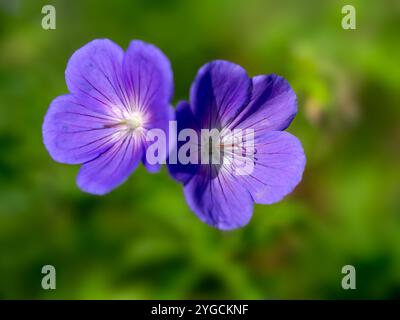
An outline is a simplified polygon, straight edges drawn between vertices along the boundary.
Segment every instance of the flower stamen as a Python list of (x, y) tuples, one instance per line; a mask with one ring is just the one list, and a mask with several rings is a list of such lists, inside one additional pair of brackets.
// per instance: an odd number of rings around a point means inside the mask
[(122, 120), (120, 123), (126, 126), (127, 126), (128, 129), (132, 131), (138, 129), (142, 127), (143, 123), (143, 119), (140, 113), (136, 112), (134, 112), (128, 117)]

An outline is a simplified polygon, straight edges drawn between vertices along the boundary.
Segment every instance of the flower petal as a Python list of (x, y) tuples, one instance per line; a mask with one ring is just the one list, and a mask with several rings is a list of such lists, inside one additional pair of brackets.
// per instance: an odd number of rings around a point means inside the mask
[[(222, 170), (217, 174), (210, 171), (216, 170), (214, 166), (201, 166), (201, 173), (199, 173), (188, 182), (184, 188), (185, 197), (190, 207), (201, 220), (206, 223), (221, 230), (229, 230), (242, 227), (248, 223), (252, 215), (253, 207), (253, 202), (252, 197), (236, 177)], [(210, 179), (211, 176), (215, 177)]]
[[(190, 107), (189, 103), (185, 101), (180, 101), (177, 105), (176, 111), (177, 131), (178, 136), (182, 129), (192, 129), (198, 132), (198, 126), (195, 119)], [(175, 164), (168, 161), (168, 168), (169, 172), (174, 179), (182, 183), (186, 184), (196, 173), (200, 165), (191, 163), (185, 164), (181, 164), (177, 158), (177, 163)], [(173, 152), (177, 155), (180, 147), (186, 143), (185, 141), (176, 141), (176, 145), (172, 148), (171, 152)]]
[(133, 40), (130, 44), (124, 57), (123, 64), (123, 68), (124, 80), (128, 96), (131, 106), (139, 111), (145, 111), (151, 119), (147, 122), (153, 123), (159, 119), (160, 114), (167, 115), (169, 111), (169, 102), (173, 94), (173, 77), (170, 63), (166, 56), (156, 47), (150, 44), (137, 40)]
[(242, 110), (250, 100), (252, 83), (245, 70), (240, 66), (227, 61), (217, 60), (205, 65), (200, 69), (191, 88), (190, 97), (192, 110), (196, 118), (199, 122), (202, 128), (213, 128), (220, 129), (231, 123)]
[(43, 140), (47, 150), (53, 159), (59, 162), (71, 164), (79, 164), (93, 159), (111, 147), (116, 129), (111, 126), (114, 120), (113, 116), (100, 104), (94, 100), (78, 99), (70, 95), (64, 95), (53, 100), (45, 117), (42, 129), (43, 135)]
[(304, 151), (299, 140), (294, 136), (287, 132), (277, 131), (272, 131), (255, 137), (254, 146), (256, 151), (255, 156), (255, 164), (253, 172), (249, 175), (241, 176), (242, 183), (250, 192), (255, 202), (261, 204), (271, 204), (279, 201), (293, 190), (301, 180), (306, 161)]
[[(175, 110), (169, 105), (167, 112), (166, 116), (165, 114), (152, 124), (154, 128), (160, 129), (164, 132), (165, 136), (165, 140), (166, 144), (160, 147), (163, 148), (157, 151), (164, 153), (163, 160), (165, 165), (171, 146), (168, 139), (169, 135), (169, 121), (174, 120), (175, 118)], [(147, 170), (151, 173), (155, 173), (160, 171), (162, 163), (151, 164), (147, 159), (147, 149), (155, 142), (148, 141), (144, 141), (144, 149), (146, 151), (143, 155), (142, 161)]]
[(282, 77), (273, 74), (257, 76), (252, 78), (253, 85), (253, 89), (251, 101), (244, 111), (241, 116), (237, 118), (231, 127), (242, 128), (252, 128), (258, 132), (279, 131), (286, 129), (290, 124), (297, 112), (297, 100), (296, 95), (286, 80)]
[(124, 182), (137, 166), (143, 154), (143, 150), (142, 141), (138, 138), (132, 135), (127, 135), (119, 139), (118, 139), (112, 147), (102, 154), (93, 160), (84, 164), (79, 171), (77, 179), (77, 184), (82, 190), (93, 194), (102, 195), (109, 192)]
[(120, 47), (108, 39), (98, 39), (90, 42), (75, 52), (70, 59), (65, 72), (67, 85), (70, 92), (75, 95), (82, 95), (90, 97), (110, 108), (123, 110), (126, 96), (124, 88), (122, 84), (122, 64), (124, 53)]

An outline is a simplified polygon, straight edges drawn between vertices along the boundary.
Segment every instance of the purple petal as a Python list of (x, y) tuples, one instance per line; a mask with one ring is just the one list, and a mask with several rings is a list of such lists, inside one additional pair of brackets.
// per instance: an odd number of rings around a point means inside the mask
[[(198, 131), (198, 126), (192, 112), (189, 104), (185, 101), (180, 101), (177, 105), (176, 111), (177, 131), (177, 135), (182, 130), (187, 128), (192, 129)], [(168, 168), (169, 172), (174, 179), (182, 183), (186, 184), (196, 173), (200, 165), (194, 164), (186, 164), (184, 165), (179, 162), (179, 158), (178, 160), (176, 164), (173, 164), (168, 161)], [(177, 141), (176, 145), (176, 149), (172, 151), (177, 153), (179, 149), (186, 142), (182, 141)]]
[(127, 135), (122, 137), (108, 150), (93, 160), (84, 164), (79, 171), (77, 179), (77, 184), (82, 190), (93, 194), (102, 195), (109, 192), (124, 182), (137, 166), (143, 154), (143, 150), (142, 141), (138, 138), (132, 135)]
[(153, 173), (158, 173), (161, 169), (162, 164), (160, 163), (153, 164), (149, 163), (146, 159), (145, 153), (144, 153), (142, 158), (142, 162), (145, 167), (146, 168), (148, 172)]
[[(168, 122), (173, 116), (173, 111), (170, 106), (169, 102), (173, 94), (173, 75), (169, 60), (158, 48), (152, 45), (138, 40), (133, 40), (130, 44), (123, 61), (123, 74), (127, 95), (131, 108), (146, 115), (146, 121), (145, 128), (148, 129), (158, 128), (168, 132)], [(150, 164), (146, 158), (146, 153), (144, 153), (142, 160), (145, 166), (149, 172), (156, 172), (160, 170), (161, 164)], [(150, 145), (146, 142), (145, 149)]]
[(280, 131), (286, 129), (290, 124), (297, 112), (297, 97), (287, 81), (282, 77), (272, 74), (257, 76), (252, 78), (253, 84), (253, 89), (251, 101), (244, 111), (241, 116), (237, 118), (231, 127), (242, 128), (251, 128), (257, 131)]
[[(170, 106), (168, 107), (168, 112), (165, 118), (161, 118), (160, 120), (154, 122), (153, 124), (154, 128), (160, 129), (164, 131), (166, 139), (166, 145), (162, 147), (163, 149), (158, 151), (164, 153), (165, 157), (162, 158), (166, 161), (167, 157), (168, 157), (169, 151), (172, 146), (170, 146), (168, 136), (169, 138), (169, 121), (171, 120), (175, 120), (175, 110)], [(146, 158), (146, 153), (144, 153), (143, 156), (142, 161), (147, 170), (151, 173), (155, 173), (160, 171), (161, 167), (161, 163), (153, 164), (149, 163)], [(154, 142), (151, 142), (145, 141), (144, 150), (148, 151), (147, 150), (147, 148)]]
[[(198, 174), (189, 181), (184, 188), (185, 197), (190, 207), (202, 221), (212, 226), (222, 230), (229, 230), (241, 227), (247, 224), (252, 216), (253, 206), (253, 201), (251, 196), (237, 177), (230, 174), (222, 169), (217, 173), (209, 170), (217, 170), (215, 166), (202, 166), (201, 169), (202, 172)], [(215, 176), (211, 180), (210, 176)]]
[(301, 180), (306, 161), (304, 151), (299, 140), (288, 132), (272, 131), (264, 134), (256, 136), (254, 146), (256, 151), (255, 156), (255, 164), (254, 169), (251, 175), (241, 176), (242, 183), (250, 192), (255, 202), (261, 204), (270, 204), (279, 201), (285, 196), (293, 191), (293, 190)]
[(203, 66), (199, 71), (191, 88), (190, 96), (192, 109), (202, 128), (215, 128), (219, 129), (225, 126), (235, 119), (235, 118), (247, 104), (250, 100), (252, 83), (245, 70), (240, 66), (230, 62), (217, 60), (209, 63)]
[(136, 40), (131, 42), (124, 57), (123, 64), (123, 68), (124, 80), (130, 104), (139, 111), (145, 111), (148, 116), (148, 121), (153, 126), (158, 126), (156, 122), (168, 117), (169, 109), (169, 102), (173, 93), (173, 76), (169, 60), (166, 57), (158, 48), (150, 44), (145, 43), (141, 41)]
[(68, 88), (72, 94), (90, 97), (109, 108), (118, 108), (123, 109), (126, 102), (126, 94), (122, 82), (122, 64), (124, 53), (120, 47), (111, 41), (106, 39), (101, 39), (92, 41), (76, 51), (72, 56), (68, 62), (65, 74)]
[(45, 117), (42, 129), (44, 143), (49, 153), (53, 159), (59, 162), (71, 164), (79, 164), (93, 159), (111, 147), (114, 139), (115, 128), (109, 126), (114, 123), (113, 115), (107, 112), (110, 110), (105, 108), (101, 104), (83, 99), (78, 99), (70, 95), (57, 97), (53, 100)]

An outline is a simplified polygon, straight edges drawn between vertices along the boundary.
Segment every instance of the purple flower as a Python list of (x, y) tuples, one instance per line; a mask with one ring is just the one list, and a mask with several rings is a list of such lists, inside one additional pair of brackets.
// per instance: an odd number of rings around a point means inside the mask
[[(203, 222), (222, 230), (234, 229), (246, 225), (252, 216), (253, 203), (270, 204), (277, 202), (292, 191), (301, 180), (306, 161), (303, 149), (298, 139), (289, 133), (283, 131), (289, 126), (297, 111), (297, 100), (295, 94), (286, 80), (276, 75), (261, 75), (250, 78), (242, 67), (226, 61), (214, 61), (203, 66), (199, 71), (191, 88), (190, 95), (191, 103), (181, 102), (177, 105), (176, 116), (179, 131), (185, 128), (190, 128), (199, 131), (203, 129), (217, 129), (221, 132), (237, 129), (254, 129), (254, 147), (251, 154), (245, 152), (244, 155), (254, 163), (253, 171), (245, 175), (235, 175), (231, 167), (233, 163), (229, 161), (220, 165), (216, 164), (184, 164), (180, 163), (168, 165), (171, 175), (177, 180), (184, 184), (184, 193), (190, 207)], [(241, 141), (235, 142), (240, 150), (248, 137), (245, 133)], [(228, 153), (221, 142), (222, 148), (221, 153), (224, 158)]]
[(171, 112), (169, 103), (173, 93), (173, 77), (169, 61), (161, 51), (153, 45), (138, 41), (132, 41), (126, 52), (110, 40), (93, 40), (75, 52), (69, 60), (65, 73), (66, 81), (70, 94), (57, 97), (52, 102), (43, 122), (43, 137), (45, 146), (53, 159), (59, 162), (70, 164), (82, 164), (77, 179), (78, 186), (84, 191), (95, 194), (105, 194), (124, 182), (142, 160), (149, 171), (157, 171), (161, 165), (151, 165), (145, 161), (145, 153), (148, 146), (145, 137), (147, 131), (154, 128), (166, 129)]

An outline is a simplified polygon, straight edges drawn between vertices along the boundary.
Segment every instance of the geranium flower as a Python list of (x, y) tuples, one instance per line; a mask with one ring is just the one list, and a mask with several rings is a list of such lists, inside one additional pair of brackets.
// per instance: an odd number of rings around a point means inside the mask
[[(254, 163), (252, 171), (243, 175), (237, 175), (232, 168), (234, 162), (221, 160), (221, 164), (213, 164), (210, 160), (209, 164), (184, 164), (180, 162), (168, 165), (171, 175), (177, 180), (184, 184), (184, 193), (189, 206), (202, 221), (219, 229), (227, 230), (242, 227), (248, 223), (252, 215), (254, 202), (260, 204), (271, 204), (279, 201), (293, 190), (301, 180), (306, 161), (303, 149), (298, 139), (289, 133), (283, 131), (288, 127), (297, 112), (297, 101), (295, 93), (285, 79), (276, 75), (262, 75), (250, 78), (241, 66), (225, 61), (214, 61), (203, 66), (199, 71), (192, 85), (190, 93), (190, 103), (180, 102), (177, 107), (176, 114), (178, 129), (191, 128), (198, 132), (202, 129), (218, 129), (221, 133), (221, 140), (217, 144), (223, 158), (231, 154), (232, 146), (240, 150), (250, 135), (244, 134), (242, 139), (236, 142), (232, 139), (234, 145), (224, 143), (224, 131), (231, 132), (235, 129), (253, 129), (254, 137), (254, 145), (250, 154), (246, 150), (243, 156)], [(212, 146), (199, 144), (198, 148), (216, 149)], [(198, 150), (199, 155), (205, 150)]]
[(70, 94), (61, 96), (52, 101), (43, 123), (43, 137), (45, 146), (53, 159), (62, 163), (82, 165), (77, 177), (77, 184), (84, 191), (95, 194), (105, 194), (124, 182), (142, 160), (149, 171), (157, 171), (161, 165), (150, 165), (145, 158), (145, 152), (148, 145), (145, 138), (146, 132), (153, 128), (167, 128), (171, 112), (169, 103), (173, 93), (173, 77), (169, 61), (163, 53), (153, 45), (138, 41), (132, 41), (125, 53), (119, 46), (107, 39), (92, 41), (76, 51), (69, 60), (65, 73), (66, 81)]

